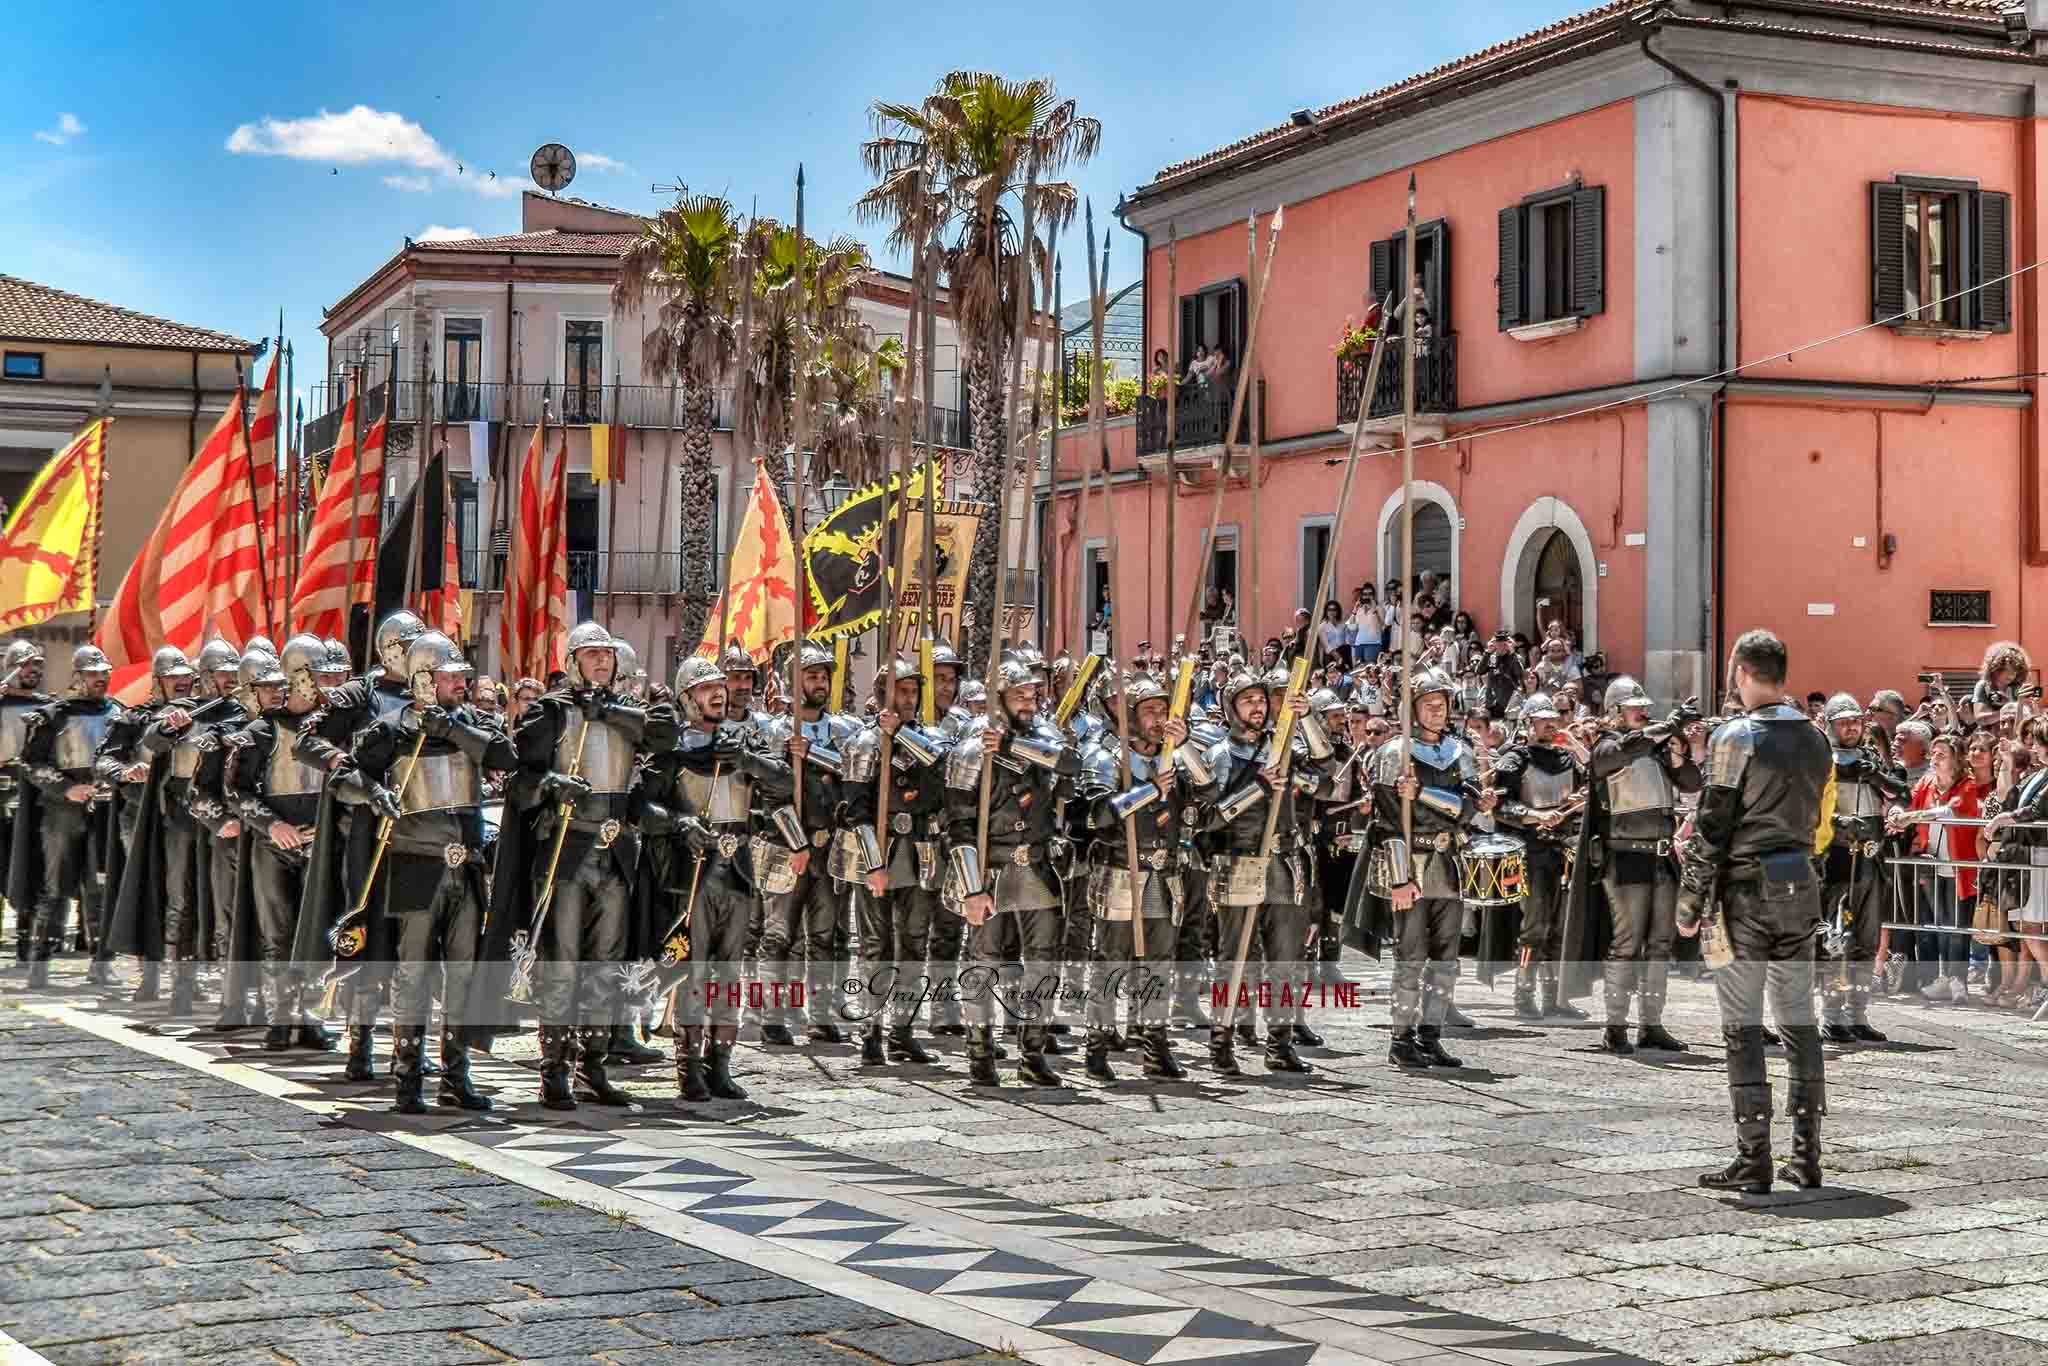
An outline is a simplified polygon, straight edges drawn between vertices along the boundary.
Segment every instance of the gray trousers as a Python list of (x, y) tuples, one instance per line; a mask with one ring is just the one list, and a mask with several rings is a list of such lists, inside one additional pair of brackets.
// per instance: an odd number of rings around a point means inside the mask
[[(687, 1026), (738, 1027), (746, 985), (743, 979), (743, 957), (749, 919), (757, 900), (750, 890), (708, 858), (690, 915), (688, 972), (677, 1004), (676, 1023)], [(764, 1002), (773, 1003), (772, 983), (757, 983)], [(678, 898), (670, 918), (682, 908)]]
[(1421, 897), (1406, 911), (1395, 910), (1395, 965), (1392, 992), (1392, 1026), (1396, 1033), (1419, 1027), (1440, 1028), (1453, 999), (1459, 968), (1458, 955), (1464, 908), (1458, 897)]
[[(1064, 922), (1060, 905), (1031, 909), (995, 910), (977, 927), (972, 927), (961, 989), (967, 1023), (978, 1027), (1014, 1022), (1022, 1026), (1022, 1049), (1027, 1054), (1041, 1053), (1056, 1004), (1059, 979), (1058, 951)], [(1021, 974), (1004, 972), (1004, 964), (1021, 963)]]
[(170, 817), (163, 824), (163, 853), (165, 876), (165, 900), (163, 912), (165, 958), (180, 962), (190, 962), (202, 955), (204, 946), (198, 944), (198, 879), (204, 875), (204, 845), (198, 832), (189, 824)]
[(1088, 1005), (1090, 1030), (1114, 1030), (1120, 1006), (1134, 1030), (1166, 1026), (1178, 927), (1164, 914), (1147, 916), (1144, 922), (1146, 941), (1143, 960), (1136, 958), (1134, 923), (1130, 920), (1097, 919), (1094, 929), (1094, 947)]
[[(1241, 989), (1262, 1008), (1267, 1027), (1298, 1024), (1302, 1016), (1304, 991), (1317, 979), (1317, 966), (1307, 962), (1306, 951), (1318, 908), (1296, 902), (1278, 902), (1255, 907), (1217, 905), (1214, 910), (1218, 933), (1217, 981), (1227, 991), (1247, 914), (1256, 916)], [(1238, 1016), (1250, 1015), (1241, 999)]]
[(625, 954), (629, 890), (617, 871), (615, 858), (607, 850), (591, 850), (573, 871), (558, 873), (544, 934), (546, 943), (540, 967), (539, 1012), (542, 1024), (555, 1027), (608, 1025), (622, 1015), (617, 1006), (618, 971)]
[(449, 1029), (484, 1022), (471, 1019), (471, 985), (481, 941), (483, 912), (476, 874), (467, 868), (446, 870), (427, 905), (389, 913), (396, 959), (391, 978), (391, 1011), (393, 1027), (425, 1028), (430, 1022), (435, 986), (445, 975), (445, 1019)]
[(924, 974), (938, 898), (936, 893), (915, 886), (892, 888), (877, 898), (864, 883), (853, 884), (860, 960), (859, 1000), (848, 1002), (849, 1013), (865, 1023), (901, 1026), (914, 1022), (920, 998), (941, 985)]
[(1727, 1052), (1728, 1082), (1737, 1119), (1771, 1112), (1762, 1038), (1763, 1005), (1768, 996), (1774, 1022), (1786, 1040), (1792, 1109), (1820, 1114), (1825, 1108), (1824, 1058), (1813, 1012), (1814, 945), (1813, 926), (1819, 912), (1818, 887), (1786, 901), (1764, 902), (1757, 883), (1744, 883), (1725, 888), (1721, 904), (1735, 961), (1713, 974)]
[[(834, 1012), (838, 985), (848, 967), (835, 952), (834, 939), (843, 904), (843, 890), (824, 870), (825, 850), (813, 850), (812, 867), (799, 877), (792, 892), (764, 897), (764, 926), (759, 948), (759, 977), (766, 996), (758, 1014), (762, 1024), (787, 1023), (806, 1016), (811, 1023), (829, 1022)], [(802, 980), (806, 1005), (803, 1012), (775, 1005), (777, 986), (787, 1001), (792, 985)]]
[(1611, 870), (1604, 878), (1612, 926), (1612, 938), (1604, 966), (1606, 1023), (1612, 1026), (1628, 1023), (1630, 994), (1639, 992), (1638, 1019), (1640, 1026), (1660, 1026), (1667, 993), (1670, 962), (1676, 939), (1676, 882), (1664, 860), (1659, 860), (1651, 882), (1620, 883)]

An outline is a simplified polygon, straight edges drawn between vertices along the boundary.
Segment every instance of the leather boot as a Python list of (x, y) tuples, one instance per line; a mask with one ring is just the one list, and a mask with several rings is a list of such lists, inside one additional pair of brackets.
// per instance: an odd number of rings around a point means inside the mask
[(807, 1030), (807, 1041), (813, 1043), (840, 1044), (845, 1042), (845, 1034), (837, 1025), (827, 1021), (818, 1021), (810, 1024)]
[(1636, 1039), (1636, 1047), (1682, 1053), (1688, 1051), (1688, 1046), (1665, 1030), (1661, 1023), (1643, 1025), (1639, 1028)]
[[(1723, 1170), (1700, 1174), (1698, 1183), (1701, 1188), (1755, 1195), (1767, 1194), (1772, 1190), (1773, 1177), (1770, 1152), (1771, 1090), (1768, 1084), (1731, 1086), (1730, 1093), (1737, 1129), (1737, 1157)], [(1818, 1152), (1816, 1145), (1815, 1160), (1817, 1166)]]
[(86, 980), (91, 985), (104, 987), (116, 985), (111, 962), (95, 957), (90, 961)]
[(707, 1056), (706, 1085), (712, 1097), (722, 1100), (745, 1100), (748, 1093), (733, 1080), (730, 1069), (731, 1042), (711, 1042)]
[(969, 1077), (972, 1084), (995, 1087), (1002, 1084), (996, 1068), (996, 1056), (992, 1026), (980, 1024), (968, 1034)]
[(470, 1075), (468, 1048), (456, 1031), (444, 1028), (440, 1038), (442, 1073), (437, 1091), (437, 1104), (454, 1105), (469, 1111), (489, 1111), (492, 1107), (492, 1101), (474, 1088)]
[(1448, 1028), (1471, 1029), (1477, 1028), (1476, 1023), (1468, 1016), (1456, 1008), (1454, 1004), (1446, 1002), (1443, 1026)]
[(1086, 1041), (1084, 1071), (1090, 1078), (1108, 1084), (1114, 1084), (1118, 1079), (1109, 1062), (1109, 1032), (1098, 1028), (1089, 1030)]
[(1865, 1020), (1857, 1020), (1850, 1025), (1850, 1032), (1853, 1039), (1858, 1042), (1873, 1043), (1883, 1043), (1888, 1041), (1888, 1036), (1871, 1026)]
[(1845, 1044), (1856, 1041), (1856, 1034), (1846, 1022), (1836, 1020), (1825, 1023), (1822, 1028), (1823, 1037), (1830, 1042)]
[(1788, 1095), (1788, 1109), (1793, 1119), (1793, 1137), (1790, 1157), (1778, 1169), (1777, 1178), (1788, 1185), (1808, 1190), (1819, 1189), (1823, 1184), (1821, 1164), (1821, 1120), (1825, 1113), (1825, 1090), (1807, 1083), (1794, 1082)]
[(1210, 1062), (1213, 1070), (1222, 1076), (1235, 1077), (1243, 1074), (1234, 1054), (1234, 1037), (1231, 1031), (1213, 1025), (1210, 1032), (1209, 1047)]
[(882, 1029), (879, 1021), (872, 1021), (862, 1031), (861, 1065), (883, 1065), (885, 1060)]
[(1394, 1031), (1391, 1037), (1388, 1058), (1389, 1062), (1401, 1068), (1426, 1069), (1433, 1065), (1431, 1058), (1418, 1046), (1416, 1029), (1410, 1028)]
[(1168, 1031), (1164, 1024), (1148, 1027), (1143, 1036), (1146, 1053), (1143, 1072), (1150, 1079), (1176, 1081), (1185, 1079), (1187, 1074), (1174, 1056)]
[(695, 1039), (677, 1042), (676, 1064), (679, 1102), (692, 1104), (710, 1101), (711, 1094), (706, 1084), (704, 1062)]
[(1527, 964), (1517, 968), (1513, 1005), (1515, 1016), (1520, 1019), (1533, 1020), (1542, 1018), (1543, 1012), (1538, 1006), (1536, 994), (1536, 976), (1533, 964)]
[(913, 1035), (913, 1022), (906, 1020), (892, 1027), (887, 1035), (887, 1054), (890, 1061), (927, 1065), (931, 1064), (937, 1060)]
[(1285, 1025), (1269, 1027), (1264, 1054), (1264, 1063), (1268, 1071), (1304, 1074), (1312, 1072), (1313, 1068), (1299, 1057), (1294, 1048), (1293, 1029)]
[(668, 1061), (667, 1054), (643, 1044), (636, 1038), (634, 1027), (630, 1024), (614, 1024), (609, 1031), (607, 1063), (613, 1065), (648, 1065)]
[(1562, 998), (1560, 984), (1554, 977), (1543, 982), (1541, 988), (1541, 1013), (1543, 1017), (1583, 1021), (1589, 1019), (1588, 1014)]
[(427, 1110), (422, 1094), (423, 1078), (419, 1067), (424, 1047), (424, 1029), (413, 1027), (400, 1030), (394, 1042), (394, 1064), (395, 1100), (392, 1108), (398, 1113), (412, 1115), (425, 1114)]
[(1448, 1053), (1442, 1046), (1440, 1027), (1424, 1025), (1418, 1028), (1416, 1035), (1416, 1045), (1419, 1051), (1428, 1058), (1432, 1066), (1448, 1068), (1463, 1068), (1462, 1060)]
[(1292, 1027), (1292, 1040), (1294, 1044), (1306, 1047), (1325, 1047), (1325, 1038), (1303, 1022), (1297, 1022)]
[(131, 997), (131, 1003), (149, 1003), (159, 1001), (161, 993), (161, 965), (159, 961), (145, 959), (143, 966), (140, 983)]
[(1240, 1013), (1234, 1024), (1236, 1040), (1248, 1047), (1256, 1047), (1260, 1041), (1257, 1034), (1256, 1025), (1249, 1011)]
[(368, 1082), (374, 1080), (373, 1047), (373, 1026), (365, 1024), (351, 1024), (348, 1028), (348, 1047), (344, 1072), (345, 1079), (352, 1082)]
[(173, 970), (171, 1000), (168, 1018), (190, 1018), (194, 1014), (196, 999), (197, 967), (195, 963), (180, 960), (176, 963)]
[(586, 1026), (577, 1032), (578, 1054), (574, 1077), (575, 1084), (601, 1105), (619, 1107), (631, 1105), (631, 1098), (609, 1080), (606, 1070), (606, 1060), (610, 1042), (610, 1029), (605, 1026)]
[(561, 1111), (574, 1111), (577, 1107), (571, 1083), (574, 1046), (574, 1031), (565, 1026), (543, 1026), (540, 1030), (541, 1064), (541, 1104), (544, 1108)]
[[(298, 1017), (298, 1022), (294, 1029), (293, 1040), (295, 1046), (316, 1051), (332, 1051), (334, 1044), (333, 1036), (319, 1019), (303, 1009), (295, 999), (294, 1012)], [(422, 1075), (431, 1075), (422, 1056)], [(303, 989), (295, 989), (294, 994), (296, 998)]]
[(761, 1026), (761, 1042), (765, 1045), (791, 1047), (795, 1046), (795, 1040), (787, 1025), (780, 1023), (772, 1023)]
[(1048, 1088), (1061, 1088), (1065, 1085), (1045, 1060), (1043, 1046), (1026, 1045), (1020, 1053), (1018, 1072), (1019, 1080), (1025, 1084)]
[(1629, 1040), (1626, 1024), (1611, 1024), (1605, 1027), (1601, 1048), (1605, 1051), (1621, 1056), (1633, 1055), (1635, 1049)]

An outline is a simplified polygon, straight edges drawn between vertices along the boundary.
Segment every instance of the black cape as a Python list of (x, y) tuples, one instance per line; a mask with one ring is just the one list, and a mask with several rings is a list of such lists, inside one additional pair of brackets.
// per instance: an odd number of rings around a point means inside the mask
[(1611, 941), (1611, 922), (1600, 886), (1600, 871), (1593, 866), (1594, 831), (1602, 824), (1601, 783), (1589, 779), (1587, 803), (1572, 852), (1561, 912), (1563, 919), (1559, 969), (1560, 997), (1568, 1001), (1582, 998), (1601, 988), (1603, 978), (1601, 965)]
[[(168, 902), (166, 887), (168, 871), (164, 851), (165, 822), (162, 795), (170, 770), (170, 751), (154, 756), (140, 799), (141, 805), (132, 846), (128, 849), (118, 877), (110, 865), (107, 887), (113, 892), (108, 945), (112, 953), (139, 956), (156, 963), (165, 958), (164, 917)], [(114, 840), (113, 850), (119, 850), (119, 839)]]
[[(315, 835), (292, 946), (292, 962), (310, 979), (323, 975), (335, 961), (328, 937), (330, 930), (351, 908), (368, 878), (378, 821), (372, 816), (363, 816), (338, 799), (333, 781), (324, 785), (315, 821)], [(391, 961), (392, 953), (384, 917), (373, 910), (363, 921), (368, 937), (363, 950), (351, 963), (378, 963)]]

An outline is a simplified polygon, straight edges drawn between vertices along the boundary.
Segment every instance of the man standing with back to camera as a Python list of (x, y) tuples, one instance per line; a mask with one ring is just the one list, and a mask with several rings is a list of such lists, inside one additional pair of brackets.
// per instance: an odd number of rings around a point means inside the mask
[(1701, 1174), (1698, 1184), (1709, 1189), (1764, 1195), (1771, 1190), (1771, 1090), (1765, 1069), (1762, 1012), (1766, 990), (1789, 1053), (1789, 1102), (1794, 1124), (1792, 1154), (1776, 1177), (1804, 1189), (1820, 1187), (1820, 1120), (1825, 1111), (1824, 1060), (1813, 1008), (1814, 930), (1822, 916), (1820, 875), (1814, 863), (1832, 841), (1836, 770), (1829, 740), (1782, 692), (1789, 661), (1784, 643), (1768, 630), (1750, 630), (1737, 639), (1730, 654), (1728, 691), (1740, 709), (1718, 728), (1711, 739), (1709, 773), (1686, 850), (1677, 913), (1679, 933), (1695, 935), (1718, 897), (1733, 961), (1714, 965), (1739, 1153), (1725, 1170)]

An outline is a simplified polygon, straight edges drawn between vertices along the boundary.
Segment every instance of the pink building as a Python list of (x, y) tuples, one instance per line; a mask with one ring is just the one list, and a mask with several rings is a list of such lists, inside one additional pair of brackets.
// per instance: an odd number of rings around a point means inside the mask
[[(1234, 447), (1214, 559), (1202, 544), (1226, 419), (1218, 400), (1177, 403), (1179, 490), (1167, 490), (1165, 403), (1149, 399), (1108, 432), (1125, 563), (1107, 564), (1101, 486), (1079, 529), (1077, 441), (1063, 433), (1048, 514), (1058, 575), (1052, 641), (1069, 643), (1079, 574), (1109, 585), (1132, 639), (1170, 640), (1197, 572), (1235, 588), (1246, 635), (1283, 635), (1333, 552), (1335, 597), (1398, 577), (1400, 356), (1392, 352), (1375, 394), (1333, 353), (1343, 322), (1396, 287), (1409, 174), (1418, 178), (1416, 262), (1429, 328), (1417, 356), (1416, 572), (1437, 571), (1480, 626), (1534, 633), (1556, 616), (1663, 698), (1712, 693), (1728, 641), (1746, 627), (1770, 625), (1791, 645), (1795, 688), (1912, 689), (1921, 669), (1971, 669), (1994, 636), (2038, 640), (2048, 621), (2048, 522), (2038, 401), (2045, 362), (2037, 275), (2047, 232), (2039, 206), (2048, 0), (2002, 16), (1994, 0), (1747, 0), (1735, 6), (1610, 4), (1162, 170), (1123, 202), (1124, 223), (1145, 240), (1145, 355), (1221, 344), (1234, 365), (1245, 351), (1248, 216), (1257, 215), (1261, 254), (1275, 205), (1287, 213), (1253, 361), (1262, 417), (1256, 502), (1245, 444)], [(1339, 544), (1329, 544), (1343, 455), (1363, 408), (1367, 447)], [(1169, 500), (1178, 533), (1171, 565), (1164, 554)]]

